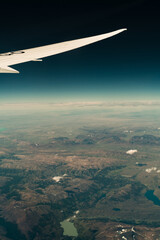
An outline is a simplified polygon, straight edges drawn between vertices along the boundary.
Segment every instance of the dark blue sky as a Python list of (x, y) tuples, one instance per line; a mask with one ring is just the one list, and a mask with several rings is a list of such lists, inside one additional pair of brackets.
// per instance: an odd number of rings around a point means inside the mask
[(114, 37), (86, 47), (62, 54), (44, 59), (43, 62), (32, 62), (13, 66), (20, 71), (20, 75), (14, 74), (0, 74), (0, 100), (14, 101), (18, 99), (27, 101), (38, 100), (41, 98), (42, 101), (51, 100), (67, 100), (99, 99), (103, 100), (114, 99), (119, 99), (124, 100), (129, 99), (159, 99), (160, 91), (160, 70), (159, 66), (160, 42), (160, 21), (158, 1), (138, 0), (116, 0), (108, 1), (104, 1), (87, 1), (83, 2), (73, 1), (52, 1), (52, 3), (45, 1), (37, 3), (14, 3), (10, 5), (4, 2), (1, 6), (1, 52), (5, 52), (39, 46), (95, 35), (127, 27), (128, 31)]

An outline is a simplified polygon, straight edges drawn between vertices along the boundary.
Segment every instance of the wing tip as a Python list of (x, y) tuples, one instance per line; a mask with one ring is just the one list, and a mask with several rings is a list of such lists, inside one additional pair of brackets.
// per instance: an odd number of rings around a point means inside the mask
[(120, 29), (114, 32), (120, 33), (124, 31), (127, 31), (127, 28), (124, 28)]

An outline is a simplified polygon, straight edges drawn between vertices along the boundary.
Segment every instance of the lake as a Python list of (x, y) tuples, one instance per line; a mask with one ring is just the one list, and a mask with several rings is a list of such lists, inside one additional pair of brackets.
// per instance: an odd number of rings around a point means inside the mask
[(77, 237), (78, 235), (77, 229), (75, 228), (74, 223), (67, 221), (69, 220), (65, 220), (62, 222), (60, 222), (61, 226), (62, 227), (64, 231), (63, 235), (73, 237)]
[(160, 206), (160, 202), (159, 198), (155, 195), (154, 194), (154, 190), (149, 190), (145, 193), (145, 197), (149, 200), (150, 200), (156, 205)]
[(0, 132), (2, 132), (6, 130), (5, 128), (0, 128)]

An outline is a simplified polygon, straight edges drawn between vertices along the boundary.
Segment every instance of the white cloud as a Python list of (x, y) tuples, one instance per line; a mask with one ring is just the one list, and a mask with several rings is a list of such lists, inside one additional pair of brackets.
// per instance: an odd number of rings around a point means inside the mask
[(58, 182), (62, 179), (64, 178), (61, 176), (56, 176), (52, 178), (55, 182)]
[(133, 133), (133, 131), (131, 130), (125, 130), (124, 133)]
[(158, 170), (157, 167), (153, 167), (149, 168), (145, 170), (147, 173), (151, 173), (152, 171), (156, 172), (155, 171), (158, 173), (160, 173), (160, 172), (159, 168)]
[(147, 173), (151, 173), (152, 171), (156, 171), (158, 169), (155, 167), (151, 167), (153, 168), (147, 168), (146, 171)]
[(62, 179), (67, 176), (67, 174), (63, 174), (63, 176), (56, 176), (52, 178), (55, 182), (58, 182)]
[[(145, 170), (147, 173), (152, 173), (150, 172), (155, 171), (158, 169), (155, 167), (151, 167), (153, 168), (149, 168)], [(157, 171), (157, 172), (158, 172), (159, 171)]]
[(139, 151), (135, 150), (137, 149), (133, 150), (131, 150), (133, 149), (129, 150), (125, 153), (131, 155)]

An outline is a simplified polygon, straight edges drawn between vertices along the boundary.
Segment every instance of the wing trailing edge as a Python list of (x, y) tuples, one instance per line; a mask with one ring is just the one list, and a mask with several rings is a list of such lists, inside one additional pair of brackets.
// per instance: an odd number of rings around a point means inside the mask
[(0, 73), (18, 73), (20, 72), (10, 67), (0, 67)]

